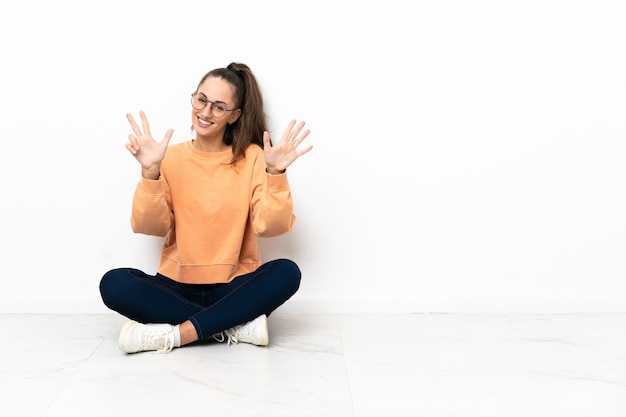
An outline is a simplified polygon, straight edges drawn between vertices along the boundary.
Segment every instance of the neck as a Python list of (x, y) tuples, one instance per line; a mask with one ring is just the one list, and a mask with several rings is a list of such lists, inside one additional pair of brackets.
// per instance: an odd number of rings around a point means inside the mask
[(200, 138), (196, 138), (193, 142), (194, 147), (199, 150), (205, 152), (222, 152), (227, 150), (230, 147), (224, 144), (223, 140), (215, 141), (211, 141), (204, 139)]

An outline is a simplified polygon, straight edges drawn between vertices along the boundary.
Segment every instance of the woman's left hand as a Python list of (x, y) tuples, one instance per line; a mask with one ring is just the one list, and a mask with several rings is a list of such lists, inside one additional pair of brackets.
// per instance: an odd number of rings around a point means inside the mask
[(303, 149), (299, 150), (297, 148), (310, 133), (308, 129), (301, 133), (305, 123), (300, 121), (296, 126), (296, 120), (292, 120), (285, 130), (280, 140), (276, 145), (272, 146), (271, 143), (269, 132), (265, 131), (263, 136), (264, 144), (264, 152), (267, 172), (273, 175), (283, 173), (289, 165), (290, 165), (299, 157), (310, 151), (314, 146), (310, 145)]

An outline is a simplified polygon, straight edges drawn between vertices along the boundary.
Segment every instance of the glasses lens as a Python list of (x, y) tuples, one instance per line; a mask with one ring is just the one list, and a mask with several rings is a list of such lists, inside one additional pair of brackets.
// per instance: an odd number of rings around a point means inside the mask
[(195, 109), (199, 110), (203, 109), (206, 105), (207, 101), (197, 94), (193, 94), (192, 97), (192, 105)]
[(227, 109), (225, 104), (223, 103), (218, 102), (212, 104), (211, 107), (212, 114), (216, 117), (221, 117), (225, 114)]

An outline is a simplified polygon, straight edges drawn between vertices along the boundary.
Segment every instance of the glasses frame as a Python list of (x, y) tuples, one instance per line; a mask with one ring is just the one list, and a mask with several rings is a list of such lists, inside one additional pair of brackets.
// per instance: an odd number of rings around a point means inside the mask
[[(213, 116), (213, 117), (220, 118), (225, 116), (227, 112), (231, 112), (236, 110), (239, 108), (229, 109), (228, 110), (226, 103), (220, 101), (216, 102), (214, 102), (210, 100), (207, 99), (205, 95), (199, 92), (195, 92), (191, 94), (191, 101), (192, 107), (196, 110), (202, 110), (207, 107), (210, 103), (210, 111)], [(195, 107), (194, 104), (194, 100), (196, 96), (201, 94), (205, 97), (206, 103), (206, 104), (200, 108)], [(219, 116), (214, 113), (214, 110), (213, 105), (220, 103), (224, 105), (225, 109), (226, 109), (224, 114), (220, 115)]]

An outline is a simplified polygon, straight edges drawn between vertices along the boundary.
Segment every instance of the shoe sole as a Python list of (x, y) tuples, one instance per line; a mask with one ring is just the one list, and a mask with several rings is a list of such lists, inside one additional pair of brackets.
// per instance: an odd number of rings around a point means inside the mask
[(124, 343), (126, 336), (127, 332), (135, 325), (137, 324), (137, 322), (132, 320), (126, 323), (122, 328), (120, 332), (120, 335), (118, 339), (118, 348), (123, 352), (128, 353), (132, 353), (125, 349)]

